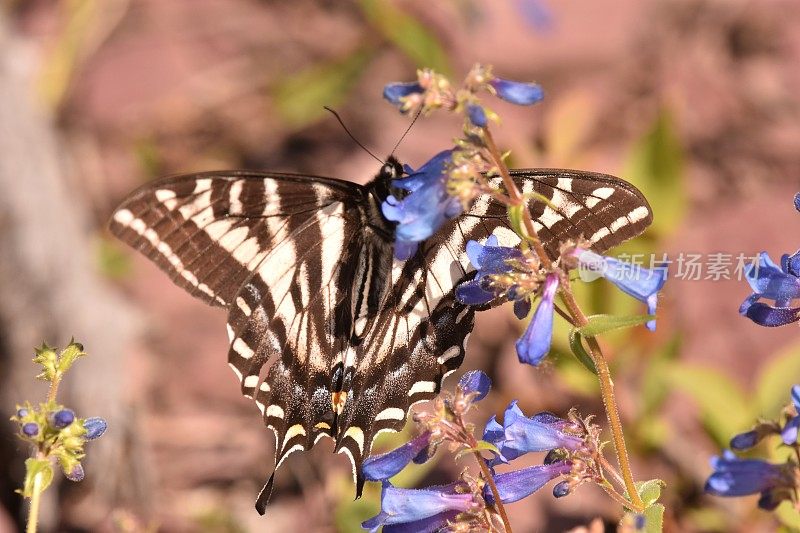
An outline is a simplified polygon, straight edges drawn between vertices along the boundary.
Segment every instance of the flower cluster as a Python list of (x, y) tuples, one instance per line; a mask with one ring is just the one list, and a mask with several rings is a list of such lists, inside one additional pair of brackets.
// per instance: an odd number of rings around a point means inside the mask
[[(736, 456), (732, 451), (726, 450), (723, 455), (712, 458), (711, 465), (714, 471), (706, 482), (705, 491), (716, 496), (734, 497), (759, 494), (758, 507), (767, 510), (774, 510), (782, 501), (787, 500), (797, 503), (797, 491), (800, 486), (800, 465), (793, 457), (781, 464), (776, 464), (760, 459), (743, 459)], [(784, 410), (783, 421), (761, 421), (748, 431), (734, 436), (729, 443), (733, 450), (742, 451), (750, 449), (770, 435), (780, 435), (782, 444), (794, 448), (795, 453), (800, 459), (800, 446), (798, 442), (798, 426), (800, 426), (800, 385), (794, 385), (791, 390), (792, 403)]]
[[(65, 476), (70, 480), (77, 482), (83, 479), (85, 474), (81, 461), (84, 457), (84, 446), (86, 442), (101, 437), (108, 427), (106, 421), (100, 417), (80, 418), (73, 411), (56, 402), (58, 386), (62, 378), (78, 358), (85, 356), (82, 344), (73, 341), (60, 353), (45, 344), (36, 350), (34, 361), (43, 369), (37, 377), (51, 384), (47, 400), (35, 406), (29, 401), (17, 406), (16, 414), (10, 418), (20, 426), (18, 436), (32, 446), (34, 453), (26, 462), (26, 475), (23, 488), (20, 492), (27, 498), (38, 498), (39, 494), (50, 484), (53, 478), (53, 458), (58, 463)], [(33, 516), (28, 519), (34, 523), (37, 517)]]
[[(753, 293), (745, 299), (740, 308), (740, 313), (760, 325), (770, 327), (782, 326), (800, 320), (800, 307), (791, 307), (791, 302), (800, 298), (800, 250), (791, 255), (783, 254), (780, 266), (774, 263), (766, 252), (760, 253), (758, 263), (749, 266), (745, 273), (746, 278), (752, 289)], [(795, 208), (800, 212), (800, 192), (794, 198)], [(762, 303), (760, 299), (771, 300), (774, 304)]]
[[(437, 401), (433, 412), (414, 414), (421, 431), (418, 436), (392, 451), (368, 458), (363, 464), (363, 473), (366, 479), (383, 483), (380, 513), (363, 524), (363, 528), (375, 531), (381, 526), (393, 526), (392, 531), (437, 531), (449, 524), (467, 529), (484, 527), (496, 521), (496, 506), (518, 501), (534, 493), (551, 481), (561, 478), (552, 491), (556, 497), (566, 496), (582, 483), (601, 480), (603, 474), (597, 461), (599, 451), (599, 429), (571, 412), (567, 420), (548, 413), (540, 413), (528, 418), (513, 401), (506, 410), (502, 425), (493, 416), (486, 425), (481, 442), (474, 438), (474, 426), (465, 422), (463, 416), (473, 404), (487, 395), (491, 384), (489, 378), (481, 371), (470, 371), (461, 379), (455, 393)], [(409, 464), (426, 462), (443, 444), (459, 456), (465, 453), (489, 453), (490, 459), (479, 458), (487, 467), (491, 480), (483, 475), (474, 478), (465, 472), (455, 483), (421, 489), (405, 489), (392, 486), (389, 480)], [(548, 452), (543, 464), (500, 473), (493, 468), (509, 463), (530, 452)], [(494, 489), (501, 501), (495, 501)]]
[(74, 411), (52, 402), (46, 402), (35, 407), (29, 403), (17, 407), (16, 414), (10, 419), (19, 425), (19, 436), (37, 450), (37, 455), (46, 458), (55, 457), (65, 476), (70, 480), (77, 482), (84, 478), (84, 470), (80, 461), (84, 456), (84, 446), (85, 442), (99, 438), (105, 431), (107, 427), (105, 420), (99, 417), (81, 418), (77, 417)]
[(436, 109), (444, 109), (465, 114), (464, 138), (457, 140), (454, 148), (439, 153), (416, 171), (406, 168), (407, 177), (395, 180), (393, 186), (399, 194), (390, 195), (381, 207), (387, 219), (397, 222), (395, 256), (399, 259), (408, 259), (416, 252), (417, 244), (431, 236), (448, 220), (458, 216), (478, 194), (491, 190), (487, 179), (497, 173), (497, 167), (487, 152), (484, 134), (490, 120), (496, 120), (496, 115), (480, 103), (478, 93), (487, 92), (519, 105), (531, 105), (543, 98), (541, 87), (535, 84), (515, 82), (494, 77), (488, 67), (477, 65), (468, 75), (461, 89), (454, 90), (446, 78), (430, 70), (418, 71), (418, 81), (407, 83), (393, 83), (385, 86), (384, 97), (403, 112), (415, 112), (428, 113)]
[[(666, 269), (648, 269), (597, 254), (581, 243), (567, 243), (562, 249), (562, 271), (544, 271), (538, 258), (529, 250), (499, 246), (497, 236), (490, 236), (483, 245), (471, 240), (467, 246), (467, 253), (471, 263), (478, 270), (474, 278), (458, 286), (456, 290), (456, 298), (464, 304), (481, 306), (504, 299), (514, 302), (514, 312), (521, 320), (529, 313), (532, 299), (540, 298), (539, 304), (523, 335), (515, 344), (520, 361), (529, 364), (538, 365), (548, 353), (551, 345), (556, 293), (569, 268), (577, 268), (582, 279), (589, 281), (598, 277), (604, 277), (624, 292), (645, 303), (651, 315), (655, 313), (658, 293), (665, 283), (667, 274)], [(655, 319), (647, 322), (648, 329), (655, 329)]]

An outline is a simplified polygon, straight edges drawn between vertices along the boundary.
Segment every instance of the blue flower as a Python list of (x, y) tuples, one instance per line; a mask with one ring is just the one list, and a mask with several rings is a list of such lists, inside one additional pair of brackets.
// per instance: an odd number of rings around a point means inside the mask
[[(791, 417), (782, 430), (781, 434), (783, 442), (787, 445), (793, 445), (797, 443), (798, 435), (798, 428), (800, 428), (800, 385), (794, 385), (791, 390), (791, 396), (795, 411), (795, 415)], [(800, 198), (799, 194), (797, 198)]]
[(494, 78), (488, 82), (499, 97), (509, 102), (520, 105), (531, 105), (541, 101), (544, 97), (544, 93), (542, 88), (539, 84), (519, 82), (498, 78)]
[[(766, 252), (760, 253), (758, 264), (754, 265), (749, 265), (745, 272), (745, 276), (753, 291), (751, 295), (747, 297), (740, 307), (740, 313), (762, 326), (774, 327), (788, 324), (800, 320), (800, 308), (788, 307), (791, 301), (800, 297), (800, 251), (791, 256), (783, 255), (780, 266), (774, 263)], [(769, 305), (759, 301), (761, 298), (774, 301), (774, 305)]]
[(472, 401), (479, 401), (485, 398), (491, 388), (491, 380), (485, 373), (479, 370), (473, 370), (465, 373), (459, 381), (459, 386), (464, 393), (471, 394), (476, 394)]
[[(467, 255), (471, 263), (477, 270), (475, 277), (471, 280), (463, 283), (456, 287), (456, 298), (465, 305), (485, 305), (500, 297), (504, 291), (510, 296), (514, 296), (513, 292), (509, 295), (505, 288), (492, 286), (491, 276), (511, 272), (513, 268), (512, 263), (524, 259), (521, 251), (515, 248), (499, 246), (497, 236), (491, 234), (483, 245), (473, 240), (468, 241), (466, 248)], [(530, 300), (526, 297), (515, 299), (515, 312), (519, 318), (525, 318), (530, 308)]]
[(104, 434), (107, 429), (107, 422), (103, 418), (97, 417), (91, 417), (84, 420), (83, 425), (87, 432), (83, 437), (87, 440), (93, 440), (98, 438)]
[(524, 334), (516, 343), (516, 349), (520, 362), (537, 366), (549, 351), (552, 339), (554, 304), (554, 298), (558, 288), (559, 282), (558, 274), (548, 274), (545, 281), (541, 300)]
[(506, 463), (530, 452), (539, 452), (557, 449), (576, 450), (584, 445), (583, 439), (564, 431), (570, 424), (567, 420), (561, 419), (550, 413), (543, 412), (527, 418), (518, 406), (516, 401), (512, 401), (505, 411), (502, 426), (497, 422), (495, 415), (488, 421), (482, 439), (492, 444), (499, 450), (500, 456), (489, 461), (491, 466), (501, 463)]
[(75, 414), (73, 410), (67, 409), (62, 409), (52, 414), (52, 424), (54, 428), (58, 429), (62, 429), (70, 425), (75, 419)]
[(712, 458), (711, 464), (714, 471), (705, 483), (705, 492), (718, 496), (735, 497), (767, 492), (777, 489), (792, 488), (794, 483), (791, 471), (794, 467), (789, 464), (782, 465), (774, 464), (758, 459), (741, 459), (737, 457), (730, 451), (726, 451), (723, 455)]
[[(498, 490), (498, 494), (503, 503), (512, 503), (520, 500), (534, 493), (550, 481), (560, 476), (570, 473), (572, 466), (571, 462), (562, 460), (551, 464), (534, 466), (494, 475), (493, 479)], [(484, 499), (490, 504), (494, 504), (494, 498), (488, 484), (484, 489)]]
[(439, 531), (449, 520), (453, 520), (459, 513), (481, 509), (482, 503), (471, 493), (457, 493), (456, 489), (464, 484), (454, 484), (423, 489), (406, 489), (394, 487), (386, 481), (383, 486), (381, 498), (381, 510), (378, 515), (362, 523), (362, 527), (374, 532), (384, 525), (383, 533), (398, 532), (417, 532), (422, 533)]
[(481, 105), (473, 103), (467, 104), (467, 115), (471, 123), (476, 126), (482, 128), (486, 127), (488, 123), (487, 115), (484, 109)]
[(370, 481), (382, 481), (387, 480), (397, 474), (412, 461), (423, 464), (428, 458), (428, 449), (431, 438), (431, 432), (426, 431), (405, 444), (389, 452), (369, 457), (364, 462), (362, 466), (362, 472), (365, 478)]
[(422, 94), (424, 90), (418, 82), (397, 82), (388, 84), (384, 87), (383, 96), (390, 103), (398, 107), (403, 108), (403, 98), (416, 93)]
[(452, 161), (452, 150), (446, 150), (439, 153), (417, 170), (404, 178), (394, 180), (393, 186), (410, 192), (402, 200), (391, 195), (382, 203), (382, 212), (387, 219), (398, 223), (396, 228), (395, 257), (401, 260), (409, 259), (416, 251), (419, 243), (433, 235), (446, 221), (459, 215), (463, 208), (458, 199), (448, 194), (446, 186), (448, 177), (447, 166)]
[[(598, 275), (606, 278), (625, 293), (647, 304), (649, 314), (655, 315), (657, 306), (657, 295), (667, 280), (667, 269), (663, 267), (652, 269), (647, 269), (635, 264), (624, 262), (611, 257), (602, 256), (589, 250), (576, 249), (576, 254), (579, 265), (581, 278), (585, 281), (592, 281)], [(647, 328), (654, 332), (656, 326), (655, 319), (647, 322)]]

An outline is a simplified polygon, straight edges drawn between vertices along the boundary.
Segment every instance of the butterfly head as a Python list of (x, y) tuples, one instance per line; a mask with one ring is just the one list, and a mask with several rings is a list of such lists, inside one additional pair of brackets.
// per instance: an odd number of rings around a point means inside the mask
[(403, 165), (393, 156), (389, 156), (385, 163), (381, 167), (373, 182), (375, 185), (375, 189), (382, 202), (389, 194), (393, 194), (402, 196), (405, 191), (399, 190), (393, 186), (393, 181), (398, 178), (402, 177), (404, 173)]

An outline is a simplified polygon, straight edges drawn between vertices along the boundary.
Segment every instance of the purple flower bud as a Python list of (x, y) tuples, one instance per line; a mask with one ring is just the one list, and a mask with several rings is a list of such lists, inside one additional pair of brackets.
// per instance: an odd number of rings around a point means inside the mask
[(362, 473), (367, 480), (374, 481), (378, 481), (387, 480), (398, 473), (422, 452), (427, 449), (430, 443), (431, 436), (431, 432), (424, 432), (407, 443), (389, 452), (382, 454), (369, 457), (364, 462), (362, 468)]
[(553, 493), (554, 497), (559, 498), (566, 496), (570, 493), (570, 486), (569, 482), (565, 480), (558, 483), (553, 487)]
[(467, 105), (467, 112), (470, 122), (474, 125), (478, 127), (483, 128), (487, 126), (488, 122), (487, 117), (485, 111), (481, 105), (472, 103)]
[[(562, 475), (568, 474), (573, 466), (567, 460), (549, 465), (540, 465), (495, 475), (494, 480), (500, 497), (503, 503), (512, 503), (524, 498), (540, 489), (548, 482)], [(484, 489), (484, 499), (491, 504), (495, 501), (490, 489), (487, 485)]]
[(16, 414), (16, 416), (19, 418), (23, 418), (29, 414), (29, 413), (28, 409), (24, 408), (19, 408)]
[(753, 430), (739, 434), (733, 437), (730, 442), (730, 447), (735, 450), (745, 450), (751, 448), (757, 444), (760, 439), (758, 431)]
[(794, 205), (796, 209), (796, 210), (800, 211), (800, 193), (797, 193), (794, 198)]
[(499, 97), (509, 102), (519, 105), (531, 105), (540, 101), (544, 98), (544, 94), (540, 85), (533, 83), (524, 83), (496, 78), (489, 82)]
[(87, 432), (83, 437), (87, 440), (93, 440), (98, 438), (103, 435), (107, 428), (107, 422), (103, 418), (97, 417), (92, 417), (85, 419), (83, 424)]
[(465, 373), (459, 381), (459, 385), (465, 393), (477, 393), (477, 395), (473, 401), (479, 401), (486, 397), (491, 387), (491, 379), (483, 372), (479, 370), (473, 370)]
[(28, 437), (34, 437), (38, 435), (40, 430), (38, 423), (30, 422), (23, 425), (21, 429), (23, 434)]
[(418, 82), (409, 82), (405, 83), (401, 82), (387, 84), (384, 88), (383, 97), (393, 105), (400, 107), (403, 103), (401, 99), (411, 94), (418, 93), (422, 93), (423, 89)]
[(67, 409), (62, 409), (52, 414), (52, 424), (54, 428), (58, 429), (62, 429), (70, 425), (75, 419), (75, 414), (73, 410)]
[(535, 366), (539, 364), (549, 351), (551, 346), (554, 314), (554, 299), (559, 283), (558, 274), (548, 274), (545, 283), (542, 298), (524, 334), (516, 343), (516, 349), (520, 362), (530, 364)]
[(71, 481), (75, 482), (79, 482), (83, 480), (85, 476), (84, 470), (81, 464), (79, 462), (69, 473), (65, 473), (66, 477)]

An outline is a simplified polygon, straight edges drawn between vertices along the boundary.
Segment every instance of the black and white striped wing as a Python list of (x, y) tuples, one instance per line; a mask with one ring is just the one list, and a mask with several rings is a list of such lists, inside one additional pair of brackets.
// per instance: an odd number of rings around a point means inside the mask
[(222, 171), (170, 177), (146, 185), (131, 194), (114, 212), (110, 225), (112, 233), (148, 257), (169, 275), (175, 283), (209, 304), (226, 307), (230, 305), (244, 282), (272, 248), (290, 235), (291, 221), (306, 218), (335, 203), (349, 201), (360, 186), (346, 182), (322, 178), (240, 171)]
[[(439, 392), (443, 378), (459, 367), (464, 358), (467, 341), (474, 324), (474, 310), (455, 301), (453, 288), (469, 276), (471, 269), (465, 250), (467, 240), (482, 240), (494, 233), (502, 244), (513, 247), (520, 240), (508, 226), (505, 206), (492, 200), (488, 195), (476, 199), (470, 210), (447, 224), (435, 235), (421, 246), (416, 256), (404, 262), (395, 260), (392, 271), (392, 289), (383, 312), (364, 342), (356, 350), (357, 369), (353, 379), (353, 389), (345, 409), (337, 448), (347, 453), (357, 466), (369, 453), (373, 440), (381, 431), (401, 431), (411, 404), (433, 398)], [(513, 177), (524, 193), (534, 192), (549, 199), (551, 207), (538, 200), (531, 200), (530, 205), (537, 229), (547, 251), (556, 259), (561, 241), (582, 236), (592, 241), (595, 251), (602, 252), (639, 234), (651, 223), (652, 215), (647, 201), (635, 187), (614, 177), (600, 174), (554, 169), (512, 170)]]

